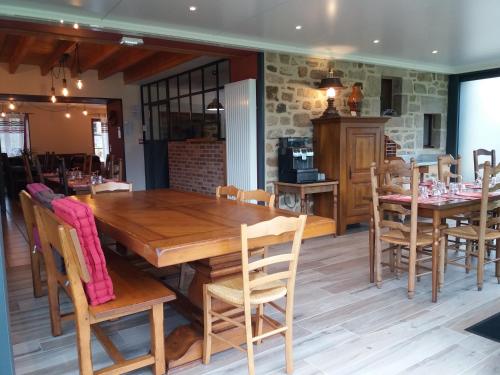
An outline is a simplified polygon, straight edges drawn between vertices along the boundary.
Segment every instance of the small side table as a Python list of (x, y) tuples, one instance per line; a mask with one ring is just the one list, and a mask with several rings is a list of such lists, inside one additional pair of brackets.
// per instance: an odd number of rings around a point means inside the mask
[(308, 195), (323, 193), (333, 193), (333, 219), (337, 221), (337, 199), (338, 181), (328, 180), (330, 181), (324, 181), (312, 183), (299, 184), (274, 181), (274, 189), (276, 197), (276, 207), (279, 207), (279, 193), (291, 193), (300, 195), (300, 201), (301, 213), (308, 214)]

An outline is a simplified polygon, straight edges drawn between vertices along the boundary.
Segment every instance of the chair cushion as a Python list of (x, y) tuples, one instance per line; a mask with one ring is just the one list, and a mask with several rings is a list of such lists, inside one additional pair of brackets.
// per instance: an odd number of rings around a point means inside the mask
[(32, 183), (26, 185), (26, 189), (27, 189), (31, 196), (33, 196), (37, 193), (43, 191), (49, 191), (53, 193), (52, 189), (51, 189), (47, 186), (45, 184), (39, 183)]
[(91, 208), (85, 204), (68, 197), (54, 200), (52, 204), (54, 209), (54, 213), (64, 221), (76, 229), (90, 277), (91, 281), (84, 285), (86, 294), (90, 305), (96, 305), (104, 303), (115, 298), (112, 281), (108, 273), (106, 266), (106, 262), (98, 236), (94, 218)]
[[(211, 294), (220, 299), (235, 305), (244, 305), (243, 294), (243, 280), (242, 275), (239, 275), (217, 281), (208, 285), (208, 289)], [(253, 289), (250, 295), (250, 304), (255, 305), (273, 301), (283, 297), (287, 294), (287, 289), (285, 284), (278, 280), (265, 285), (262, 285)], [(252, 272), (250, 275), (250, 281), (267, 275), (266, 273), (262, 272)]]
[(36, 192), (33, 197), (38, 201), (44, 206), (49, 209), (53, 211), (52, 201), (56, 199), (60, 199), (66, 197), (62, 194), (56, 194), (51, 190), (41, 190), (43, 191)]

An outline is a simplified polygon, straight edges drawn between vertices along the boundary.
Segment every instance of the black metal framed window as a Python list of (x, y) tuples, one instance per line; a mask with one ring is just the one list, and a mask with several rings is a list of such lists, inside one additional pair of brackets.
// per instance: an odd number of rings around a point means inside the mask
[(143, 123), (143, 138), (147, 141), (165, 140), (172, 141), (181, 141), (193, 138), (208, 138), (225, 139), (224, 96), (224, 85), (230, 81), (230, 69), (229, 60), (220, 60), (182, 73), (164, 78), (141, 86), (142, 117)]

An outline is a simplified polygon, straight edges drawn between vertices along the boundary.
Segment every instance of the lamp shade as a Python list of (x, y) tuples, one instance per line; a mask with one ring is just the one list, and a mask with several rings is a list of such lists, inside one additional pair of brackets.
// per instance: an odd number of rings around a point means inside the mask
[(216, 99), (218, 98), (214, 98), (208, 105), (206, 109), (209, 111), (215, 111), (220, 110), (218, 111), (223, 111), (224, 109), (223, 105)]
[(339, 77), (334, 76), (333, 70), (330, 70), (327, 77), (322, 79), (318, 87), (318, 88), (322, 89), (335, 88), (344, 88), (344, 87), (341, 82)]

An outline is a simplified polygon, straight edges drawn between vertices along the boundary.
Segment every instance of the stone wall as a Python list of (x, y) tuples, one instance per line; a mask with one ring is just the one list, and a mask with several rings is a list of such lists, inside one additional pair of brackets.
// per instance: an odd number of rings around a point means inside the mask
[(217, 186), (226, 184), (226, 166), (225, 141), (185, 141), (183, 142), (169, 142), (168, 147), (169, 169), (170, 188), (184, 191), (195, 192), (210, 195), (214, 195)]
[[(333, 68), (346, 88), (336, 95), (335, 104), (342, 116), (350, 116), (347, 99), (351, 92), (354, 82), (362, 82), (364, 95), (362, 115), (371, 116), (380, 116), (381, 78), (401, 78), (401, 114), (397, 117), (391, 117), (386, 126), (386, 134), (402, 147), (397, 153), (420, 157), (426, 154), (439, 154), (444, 152), (446, 135), (447, 97), (448, 76), (441, 74), (425, 72), (353, 62), (312, 58), (304, 56), (273, 53), (265, 53), (266, 129), (266, 188), (272, 191), (272, 181), (277, 180), (278, 171), (277, 152), (278, 138), (287, 136), (312, 137), (312, 124), (309, 119), (321, 116), (326, 106), (326, 93), (316, 88), (316, 84), (327, 75), (329, 68)], [(424, 113), (435, 114), (439, 123), (434, 125), (433, 136), (439, 139), (439, 148), (423, 148)]]

